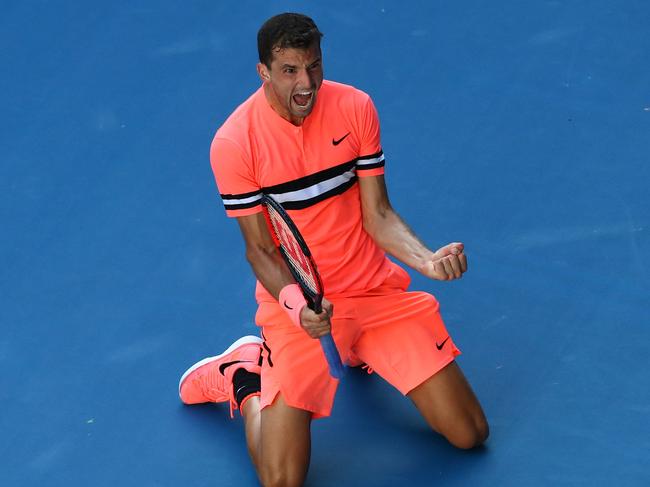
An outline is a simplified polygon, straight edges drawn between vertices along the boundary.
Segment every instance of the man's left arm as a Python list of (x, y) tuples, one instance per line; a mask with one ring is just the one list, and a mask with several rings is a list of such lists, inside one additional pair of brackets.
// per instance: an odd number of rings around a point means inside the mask
[(384, 176), (359, 177), (364, 229), (383, 250), (405, 264), (426, 276), (438, 280), (451, 280), (460, 278), (467, 269), (467, 260), (462, 243), (451, 243), (442, 247), (436, 251), (431, 250), (421, 241), (392, 207), (389, 200)]

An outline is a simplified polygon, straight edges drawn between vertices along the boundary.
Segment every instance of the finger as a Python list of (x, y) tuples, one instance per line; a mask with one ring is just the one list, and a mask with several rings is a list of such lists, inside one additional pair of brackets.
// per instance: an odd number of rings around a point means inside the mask
[(318, 338), (325, 335), (329, 334), (331, 332), (331, 328), (328, 323), (328, 325), (326, 326), (313, 326), (305, 329), (309, 336), (313, 338)]
[(448, 279), (453, 278), (454, 274), (453, 266), (452, 266), (451, 262), (452, 258), (444, 258), (442, 262), (444, 266), (444, 271), (446, 275), (446, 279)]
[(440, 248), (435, 252), (435, 256), (438, 258), (442, 258), (452, 253), (452, 248), (453, 244), (449, 244)]
[(334, 305), (331, 303), (325, 303), (323, 306), (323, 311), (328, 317), (332, 317), (333, 315), (334, 309)]
[(432, 262), (430, 265), (430, 271), (429, 276), (435, 279), (444, 280), (444, 265), (441, 264), (440, 261), (436, 261), (438, 262)]
[(330, 321), (330, 317), (329, 313), (325, 310), (323, 310), (323, 312), (318, 315), (316, 315), (314, 322), (319, 324), (320, 325), (322, 324)]
[(321, 336), (319, 330), (315, 330), (311, 329), (309, 330), (305, 330), (310, 338), (315, 339), (319, 338)]
[(323, 307), (320, 313), (316, 314), (317, 313), (310, 308), (305, 306), (306, 311), (305, 315), (301, 315), (302, 319), (305, 319), (312, 323), (318, 323), (331, 319), (327, 309)]
[(303, 328), (307, 330), (317, 330), (323, 328), (327, 328), (331, 325), (329, 324), (329, 320), (321, 320), (317, 318), (313, 320), (311, 320), (303, 321)]
[(467, 258), (465, 253), (461, 253), (458, 257), (459, 257), (460, 266), (463, 273), (467, 271), (468, 267), (467, 262)]
[(436, 269), (436, 273), (437, 279), (442, 280), (448, 280), (448, 276), (444, 261), (445, 260), (439, 260), (435, 265)]
[(315, 338), (320, 338), (327, 335), (331, 333), (331, 329), (329, 328), (327, 329), (319, 330), (316, 335)]
[(452, 256), (448, 259), (451, 265), (453, 273), (453, 277), (457, 279), (461, 277), (462, 276), (461, 265), (458, 256)]
[(446, 245), (439, 249), (436, 253), (438, 256), (442, 257), (450, 255), (457, 255), (463, 252), (464, 248), (464, 244), (459, 242), (455, 242)]
[(321, 312), (323, 313), (317, 315), (313, 314), (310, 316), (306, 317), (305, 323), (311, 327), (315, 327), (330, 326), (330, 316), (325, 312)]
[(308, 306), (304, 306), (301, 311), (300, 314), (300, 322), (303, 326), (314, 318), (315, 314), (313, 312)]

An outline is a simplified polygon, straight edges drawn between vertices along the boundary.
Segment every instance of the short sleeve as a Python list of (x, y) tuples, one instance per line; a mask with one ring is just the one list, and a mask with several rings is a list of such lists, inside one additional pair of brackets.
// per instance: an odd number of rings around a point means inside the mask
[(237, 217), (249, 215), (262, 211), (261, 204), (261, 192), (260, 187), (253, 175), (252, 161), (238, 144), (228, 139), (217, 137), (212, 142), (210, 152), (210, 162), (217, 186), (228, 217)]
[(366, 95), (366, 99), (362, 106), (357, 119), (359, 124), (360, 140), (360, 146), (359, 157), (356, 164), (357, 173), (358, 177), (375, 176), (384, 174), (384, 169), (385, 161), (383, 152), (381, 147), (379, 118), (375, 106), (370, 97)]

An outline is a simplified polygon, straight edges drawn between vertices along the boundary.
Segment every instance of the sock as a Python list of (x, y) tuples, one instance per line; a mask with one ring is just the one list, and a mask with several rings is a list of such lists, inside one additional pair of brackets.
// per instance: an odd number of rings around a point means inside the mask
[(242, 402), (249, 396), (261, 392), (261, 384), (260, 375), (248, 371), (243, 368), (239, 368), (233, 375), (233, 388), (235, 395), (235, 399), (238, 406), (241, 406)]

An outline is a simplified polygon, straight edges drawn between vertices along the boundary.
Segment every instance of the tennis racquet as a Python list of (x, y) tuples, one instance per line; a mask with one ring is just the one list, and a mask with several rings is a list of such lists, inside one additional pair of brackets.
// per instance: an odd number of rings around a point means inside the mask
[[(307, 301), (309, 308), (318, 314), (322, 312), (322, 301), (324, 293), (321, 279), (308, 247), (296, 226), (282, 206), (271, 197), (263, 194), (262, 201), (265, 210), (265, 214), (272, 236), (292, 275), (300, 287)], [(331, 334), (320, 337), (320, 342), (329, 366), (330, 376), (339, 379), (343, 376), (344, 370), (340, 356)]]

